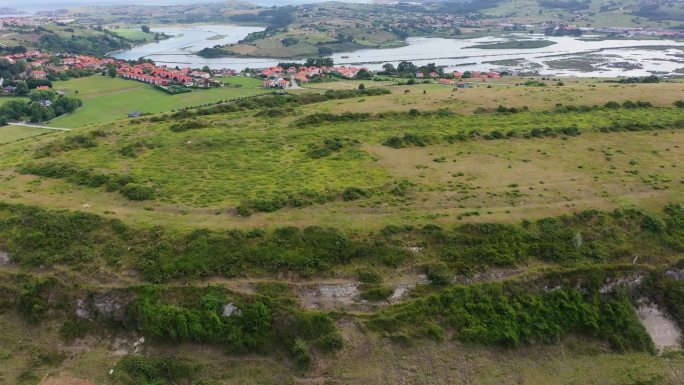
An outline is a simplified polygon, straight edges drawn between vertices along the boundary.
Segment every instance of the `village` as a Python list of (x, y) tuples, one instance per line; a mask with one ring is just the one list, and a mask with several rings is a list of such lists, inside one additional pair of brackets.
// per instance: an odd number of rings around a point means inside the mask
[[(75, 70), (86, 71), (86, 74), (100, 74), (145, 83), (170, 92), (174, 87), (203, 89), (222, 86), (220, 78), (234, 76), (244, 76), (261, 78), (263, 89), (283, 89), (298, 88), (302, 84), (326, 78), (357, 79), (371, 78), (375, 74), (365, 67), (325, 65), (317, 66), (276, 66), (248, 72), (240, 72), (230, 69), (210, 69), (206, 67), (201, 69), (170, 67), (149, 62), (131, 63), (110, 58), (101, 58), (85, 55), (56, 55), (35, 50), (26, 52), (0, 56), (0, 60), (5, 60), (10, 64), (25, 62), (25, 71), (17, 75), (15, 79), (0, 79), (0, 86), (4, 85), (2, 93), (15, 93), (16, 87), (10, 84), (22, 80), (32, 80), (33, 88), (41, 87), (41, 89), (49, 87), (49, 80), (58, 78), (60, 74), (65, 74)], [(461, 81), (463, 79), (497, 79), (502, 76), (500, 72), (456, 71), (444, 73), (432, 71), (427, 73), (419, 72), (404, 75), (425, 81), (429, 80), (446, 85), (454, 85), (460, 88), (469, 88), (470, 85)]]

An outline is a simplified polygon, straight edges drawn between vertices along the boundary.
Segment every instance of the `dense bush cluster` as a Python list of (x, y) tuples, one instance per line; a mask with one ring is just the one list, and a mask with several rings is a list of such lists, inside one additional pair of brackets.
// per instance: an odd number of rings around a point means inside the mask
[(143, 356), (131, 355), (122, 358), (117, 364), (117, 374), (122, 371), (124, 374), (123, 382), (130, 385), (155, 385), (177, 383), (193, 379), (197, 373), (202, 367), (198, 364), (165, 356), (155, 357), (149, 357)]
[(410, 133), (406, 133), (402, 136), (393, 136), (384, 141), (383, 145), (394, 148), (414, 147), (425, 147), (431, 143), (431, 139), (427, 136), (418, 134)]
[(284, 196), (268, 198), (259, 198), (247, 200), (241, 203), (236, 209), (238, 215), (243, 216), (249, 216), (256, 212), (273, 212), (286, 207), (304, 207), (311, 206), (315, 204), (322, 204), (336, 199), (339, 194), (332, 192), (328, 192), (322, 193), (311, 190), (304, 190), (299, 192), (286, 194)]
[(341, 114), (325, 113), (316, 113), (302, 117), (294, 122), (294, 125), (298, 127), (314, 126), (327, 123), (348, 122), (361, 121), (369, 119), (372, 115), (369, 113), (363, 113), (345, 112)]
[(425, 336), (440, 340), (445, 338), (445, 327), (454, 330), (456, 338), (464, 341), (509, 346), (517, 346), (522, 343), (546, 342), (552, 343), (571, 333), (580, 333), (604, 339), (616, 350), (655, 351), (650, 337), (637, 318), (627, 297), (623, 295), (609, 296), (600, 295), (596, 289), (562, 288), (546, 292), (538, 292), (513, 283), (491, 283), (449, 288), (441, 293), (388, 308), (373, 316), (369, 324), (373, 329), (397, 338), (410, 338), (416, 336)]
[(26, 164), (19, 167), (18, 171), (23, 174), (28, 174), (57, 179), (63, 179), (67, 181), (78, 185), (96, 188), (104, 186), (107, 192), (118, 191), (130, 200), (150, 200), (155, 199), (156, 193), (154, 189), (148, 186), (138, 183), (131, 175), (121, 175), (113, 173), (107, 174), (88, 169), (82, 169), (72, 163), (52, 162), (37, 164)]
[[(328, 352), (342, 347), (342, 340), (332, 317), (328, 313), (305, 311), (296, 306), (281, 292), (277, 295), (266, 294), (248, 298), (233, 295), (220, 287), (189, 287), (173, 289), (166, 289), (156, 286), (144, 286), (137, 290), (135, 301), (129, 305), (130, 323), (136, 328), (157, 341), (171, 342), (202, 342), (221, 345), (231, 353), (257, 352), (272, 353), (273, 349), (280, 347), (288, 350), (304, 341), (308, 347), (313, 346)], [(229, 304), (230, 312), (224, 311)]]
[(198, 277), (215, 275), (236, 276), (255, 268), (274, 273), (286, 271), (296, 272), (302, 275), (307, 275), (328, 270), (335, 265), (345, 264), (356, 258), (390, 264), (405, 257), (406, 252), (400, 248), (387, 245), (376, 245), (368, 241), (351, 239), (339, 231), (331, 228), (311, 227), (304, 228), (286, 227), (270, 233), (232, 231), (227, 233), (217, 233), (206, 231), (196, 231), (178, 239), (169, 239), (161, 240), (138, 257), (137, 267), (148, 280), (155, 282), (162, 282), (181, 277)]
[(176, 123), (170, 126), (170, 130), (174, 132), (181, 132), (186, 131), (190, 129), (197, 129), (206, 127), (207, 125), (206, 123), (198, 120), (188, 120), (182, 122)]
[(314, 159), (318, 159), (323, 158), (329, 156), (334, 153), (338, 152), (345, 148), (357, 145), (359, 144), (359, 141), (354, 139), (337, 137), (323, 139), (323, 143), (314, 145), (315, 144), (310, 145), (308, 152), (307, 152), (310, 157)]
[(84, 148), (91, 148), (97, 146), (97, 138), (105, 137), (106, 133), (100, 130), (95, 130), (85, 134), (79, 134), (67, 136), (62, 139), (55, 140), (37, 149), (35, 155), (37, 158), (46, 157), (59, 153)]
[(219, 344), (234, 352), (254, 351), (258, 348), (265, 348), (272, 339), (272, 310), (268, 305), (259, 301), (238, 303), (235, 312), (229, 316), (222, 316), (223, 306), (230, 302), (226, 293), (221, 288), (215, 287), (188, 290), (186, 296), (190, 296), (192, 300), (180, 304), (163, 302), (162, 297), (162, 289), (153, 287), (146, 287), (141, 290), (135, 303), (131, 305), (132, 318), (137, 328), (151, 338), (163, 341), (184, 342), (190, 341), (199, 342), (207, 342)]

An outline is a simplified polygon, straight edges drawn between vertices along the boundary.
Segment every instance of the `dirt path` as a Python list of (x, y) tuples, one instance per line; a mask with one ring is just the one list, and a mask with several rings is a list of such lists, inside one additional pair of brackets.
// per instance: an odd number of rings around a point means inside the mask
[(18, 126), (29, 127), (45, 129), (49, 130), (62, 131), (71, 131), (71, 129), (67, 128), (60, 128), (47, 126), (43, 125), (33, 124), (21, 122), (13, 122), (9, 125)]

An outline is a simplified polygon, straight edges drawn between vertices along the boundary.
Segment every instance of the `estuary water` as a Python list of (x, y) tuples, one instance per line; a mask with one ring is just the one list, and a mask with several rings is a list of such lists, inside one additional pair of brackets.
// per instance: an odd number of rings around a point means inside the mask
[[(407, 39), (405, 46), (386, 49), (367, 49), (346, 53), (337, 53), (332, 56), (336, 64), (364, 66), (377, 71), (386, 63), (396, 64), (403, 60), (408, 60), (418, 64), (436, 63), (450, 70), (508, 70), (532, 74), (589, 77), (642, 76), (653, 74), (672, 74), (684, 71), (684, 41), (645, 39), (601, 39), (596, 36), (570, 37), (547, 37), (537, 34), (512, 34), (503, 36), (468, 39), (429, 38), (419, 37)], [(130, 60), (142, 57), (149, 58), (160, 64), (179, 66), (243, 69), (268, 67), (289, 59), (239, 57), (205, 58), (195, 55), (197, 51), (207, 47), (235, 43), (250, 33), (262, 30), (258, 27), (227, 25), (195, 25), (186, 27), (164, 28), (154, 28), (154, 32), (163, 32), (174, 37), (169, 39), (136, 47), (129, 50), (113, 53), (113, 57)], [(473, 45), (502, 42), (508, 40), (548, 40), (556, 43), (547, 47), (530, 49), (472, 48)]]

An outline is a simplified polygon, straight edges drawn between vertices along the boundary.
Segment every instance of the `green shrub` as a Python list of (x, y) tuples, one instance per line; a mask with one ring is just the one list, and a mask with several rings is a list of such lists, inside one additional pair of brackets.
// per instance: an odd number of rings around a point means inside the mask
[(342, 194), (342, 197), (344, 201), (352, 201), (360, 199), (365, 198), (371, 195), (369, 191), (356, 187), (348, 187), (350, 188), (346, 188)]
[(207, 127), (207, 123), (197, 120), (183, 121), (185, 122), (176, 123), (170, 126), (170, 130), (174, 132), (181, 132), (186, 131), (190, 129), (197, 129)]
[(608, 341), (615, 350), (655, 351), (650, 338), (634, 313), (627, 297), (620, 295), (615, 296), (599, 295), (598, 287), (577, 289), (573, 287), (538, 293), (515, 283), (489, 283), (466, 286), (454, 286), (438, 294), (389, 307), (372, 316), (369, 325), (373, 330), (382, 331), (390, 335), (424, 336), (439, 339), (444, 335), (435, 327), (419, 327), (418, 325), (443, 325), (454, 329), (456, 338), (465, 341), (490, 345), (517, 346), (525, 342), (558, 342), (563, 336), (573, 333), (581, 333)]
[(310, 365), (311, 355), (310, 348), (307, 342), (301, 339), (296, 339), (291, 349), (291, 351), (294, 361), (299, 365), (303, 367), (308, 367), (309, 363)]
[(451, 274), (447, 266), (443, 263), (436, 262), (438, 263), (431, 263), (426, 266), (426, 274), (430, 284), (438, 286), (446, 285), (451, 283)]
[(394, 289), (388, 286), (379, 285), (377, 286), (371, 286), (364, 289), (361, 294), (361, 297), (366, 300), (375, 302), (384, 300), (393, 295)]
[(184, 382), (194, 378), (201, 368), (201, 365), (187, 361), (181, 360), (171, 357), (126, 356), (119, 361), (116, 367), (126, 375), (125, 380), (127, 384), (134, 385), (154, 385), (175, 384)]
[(129, 183), (122, 187), (121, 193), (130, 200), (135, 201), (153, 200), (156, 196), (155, 190), (153, 188), (143, 185), (135, 183)]
[(356, 270), (357, 275), (360, 282), (368, 284), (378, 284), (382, 282), (382, 277), (380, 273), (375, 269), (369, 267), (367, 268), (360, 268)]

